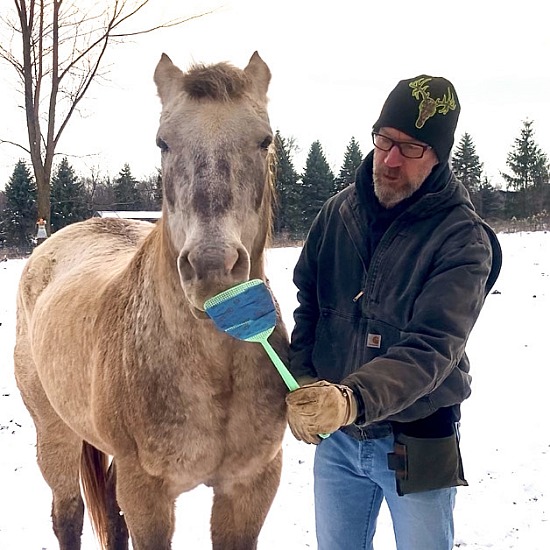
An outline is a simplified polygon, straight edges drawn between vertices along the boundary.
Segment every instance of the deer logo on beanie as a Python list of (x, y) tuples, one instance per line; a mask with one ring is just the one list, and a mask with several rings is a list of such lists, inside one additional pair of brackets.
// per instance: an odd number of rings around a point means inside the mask
[(430, 96), (429, 83), (433, 78), (428, 77), (423, 77), (410, 83), (409, 86), (412, 90), (412, 94), (415, 99), (421, 99), (418, 109), (419, 113), (418, 117), (415, 123), (416, 128), (421, 129), (429, 118), (439, 113), (445, 115), (451, 110), (455, 110), (457, 106), (455, 98), (450, 86), (447, 87), (447, 90), (443, 97), (434, 99)]
[(431, 146), (435, 152), (440, 163), (448, 160), (454, 141), (454, 136), (460, 111), (460, 105), (453, 84), (445, 78), (426, 75), (420, 75), (413, 78), (400, 81), (388, 97), (383, 107), (379, 118), (372, 128), (376, 132), (383, 127), (391, 127), (401, 131), (410, 136)]

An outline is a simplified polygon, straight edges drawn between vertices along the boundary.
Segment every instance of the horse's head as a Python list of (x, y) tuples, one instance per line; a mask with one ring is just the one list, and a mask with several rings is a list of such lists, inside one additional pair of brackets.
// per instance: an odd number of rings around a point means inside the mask
[(271, 75), (268, 67), (256, 51), (243, 71), (223, 62), (210, 66), (195, 66), (184, 74), (163, 54), (154, 75), (162, 106), (157, 142), (162, 152), (163, 200), (163, 225), (171, 245), (177, 256), (177, 264), (181, 285), (196, 314), (201, 310), (206, 299), (219, 292), (252, 277), (263, 277), (263, 250), (269, 229), (271, 205), (270, 158), (272, 134), (267, 113), (267, 91)]

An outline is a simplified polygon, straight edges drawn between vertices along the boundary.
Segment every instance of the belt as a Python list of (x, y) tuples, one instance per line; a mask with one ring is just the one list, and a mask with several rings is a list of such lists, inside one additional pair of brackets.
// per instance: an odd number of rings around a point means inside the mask
[(378, 439), (387, 437), (393, 433), (392, 427), (390, 422), (381, 422), (362, 427), (353, 424), (340, 428), (340, 430), (355, 439), (361, 441), (369, 439)]

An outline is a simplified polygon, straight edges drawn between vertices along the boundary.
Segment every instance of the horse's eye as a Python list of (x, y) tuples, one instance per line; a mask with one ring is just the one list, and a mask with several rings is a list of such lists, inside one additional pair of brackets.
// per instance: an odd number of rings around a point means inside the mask
[(271, 144), (272, 142), (272, 136), (266, 136), (262, 142), (260, 144), (260, 148), (264, 150), (267, 150)]
[(157, 146), (161, 149), (161, 152), (165, 152), (169, 150), (169, 148), (167, 144), (164, 140), (159, 137), (157, 137), (156, 142)]

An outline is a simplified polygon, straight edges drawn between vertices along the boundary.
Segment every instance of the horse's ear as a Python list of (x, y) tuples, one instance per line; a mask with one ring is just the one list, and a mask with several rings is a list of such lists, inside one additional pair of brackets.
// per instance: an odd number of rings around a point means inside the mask
[(174, 65), (170, 58), (164, 53), (163, 53), (154, 73), (154, 79), (160, 98), (163, 103), (171, 97), (175, 93), (181, 89), (181, 79), (183, 75), (182, 71)]
[(256, 92), (260, 98), (265, 99), (270, 81), (271, 77), (270, 69), (260, 56), (256, 50), (252, 56), (247, 66), (244, 71), (250, 78)]

